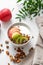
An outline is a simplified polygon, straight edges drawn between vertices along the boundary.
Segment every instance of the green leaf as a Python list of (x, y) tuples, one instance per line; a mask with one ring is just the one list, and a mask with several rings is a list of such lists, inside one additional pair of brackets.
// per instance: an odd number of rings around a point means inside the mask
[(24, 12), (25, 12), (24, 8), (20, 9)]
[(41, 1), (39, 1), (39, 9), (41, 9)]
[(30, 5), (32, 2), (32, 0), (29, 0)]
[(17, 14), (17, 16), (21, 17), (22, 15), (21, 14)]
[[(17, 18), (21, 19), (25, 19), (27, 17), (25, 16), (31, 15), (29, 16), (35, 15), (32, 17), (36, 17), (34, 16), (40, 15), (40, 11), (43, 10), (43, 0), (24, 0), (23, 3), (23, 7), (22, 7), (20, 11), (19, 9), (19, 13), (18, 13), (16, 18), (19, 19)], [(22, 1), (23, 0), (18, 0), (18, 2)], [(31, 18), (31, 17), (30, 16), (30, 18)]]
[(43, 8), (43, 2), (42, 4), (42, 10)]
[(17, 14), (17, 17), (21, 18), (25, 18), (25, 17), (24, 13), (22, 16), (19, 12), (19, 14)]
[(27, 9), (24, 7), (25, 12), (24, 12), (27, 17), (28, 14)]
[(25, 5), (27, 2), (28, 1), (24, 1), (23, 5)]
[(23, 0), (18, 0), (17, 3), (21, 1)]
[(38, 14), (36, 12), (33, 17), (34, 17)]
[(19, 19), (21, 17), (16, 17), (16, 19)]

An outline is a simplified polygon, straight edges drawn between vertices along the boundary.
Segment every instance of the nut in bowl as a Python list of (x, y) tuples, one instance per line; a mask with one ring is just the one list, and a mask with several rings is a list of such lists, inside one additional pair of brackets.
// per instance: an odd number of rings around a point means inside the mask
[(7, 33), (9, 40), (10, 38), (11, 43), (15, 44), (13, 45), (18, 47), (23, 46), (29, 43), (31, 39), (30, 30), (29, 26), (25, 23), (24, 23), (18, 22), (20, 23), (15, 23), (11, 26), (9, 28)]

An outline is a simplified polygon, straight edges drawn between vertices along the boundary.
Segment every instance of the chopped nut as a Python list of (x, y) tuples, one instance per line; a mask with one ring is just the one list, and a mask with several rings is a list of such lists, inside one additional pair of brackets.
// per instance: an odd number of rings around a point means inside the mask
[(20, 54), (22, 53), (18, 53), (14, 56), (16, 58), (20, 58)]
[(15, 56), (16, 58), (20, 58), (21, 59), (25, 57), (26, 57), (25, 52), (18, 47), (17, 52), (18, 52)]
[(6, 51), (6, 54), (9, 55), (9, 51)]
[(26, 36), (28, 39), (29, 41), (30, 37), (31, 36), (26, 35)]
[(1, 48), (0, 50), (0, 54), (2, 52)]
[(0, 44), (1, 47), (4, 47), (2, 46), (4, 45)]
[(18, 46), (17, 52), (21, 52), (20, 46), (19, 48)]
[(0, 54), (3, 50), (4, 52), (4, 49), (0, 49)]
[(16, 48), (13, 49), (16, 50)]
[(24, 49), (23, 46), (22, 49)]
[(19, 59), (18, 58), (17, 63), (20, 63), (22, 61)]
[(13, 56), (11, 55), (9, 55), (11, 61), (13, 61)]
[(29, 52), (33, 50), (33, 46), (29, 51)]
[(20, 58), (16, 57), (14, 57), (11, 55), (9, 55), (11, 61), (18, 63), (21, 62)]
[(25, 56), (26, 58), (25, 52), (22, 51), (24, 50), (21, 50), (18, 46), (17, 53), (15, 56), (13, 56), (9, 54), (10, 60), (17, 63), (21, 62), (21, 58), (22, 60)]
[(6, 46), (7, 49), (9, 49), (9, 46)]
[(12, 57), (12, 55), (9, 55), (9, 57)]
[(16, 59), (11, 55), (9, 55), (10, 59), (10, 61), (16, 62)]
[(34, 38), (34, 36), (31, 37)]
[(10, 65), (10, 63), (7, 64)]
[(9, 44), (9, 41), (6, 40), (5, 43), (8, 44)]
[(4, 49), (1, 50), (4, 51)]
[(15, 58), (12, 59), (14, 60), (12, 61), (18, 63), (22, 61), (18, 58), (13, 57)]
[(10, 57), (10, 60), (13, 61), (13, 57)]
[(13, 62), (17, 62), (17, 58), (14, 57), (13, 60)]

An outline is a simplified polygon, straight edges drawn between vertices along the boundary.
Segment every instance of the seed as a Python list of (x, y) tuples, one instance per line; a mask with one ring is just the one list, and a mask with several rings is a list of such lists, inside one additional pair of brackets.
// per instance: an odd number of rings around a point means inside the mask
[(0, 54), (2, 52), (1, 48), (0, 50)]
[(2, 46), (4, 45), (0, 44), (1, 47), (4, 47)]
[(18, 58), (17, 63), (20, 63), (22, 61), (19, 59)]
[(9, 55), (9, 57), (12, 57), (12, 55)]
[(13, 60), (13, 62), (17, 62), (17, 58), (14, 57)]
[(29, 52), (33, 50), (33, 46), (29, 51)]
[(13, 61), (13, 56), (11, 55), (9, 55), (11, 61)]
[(5, 43), (8, 44), (9, 44), (9, 41), (6, 40)]
[(34, 36), (31, 37), (34, 38)]
[(4, 49), (1, 50), (4, 51)]
[(9, 46), (6, 46), (7, 49), (9, 49)]
[(10, 65), (10, 63), (7, 64)]
[(13, 49), (16, 50), (16, 48)]
[(6, 51), (6, 54), (9, 55), (9, 51)]
[(24, 49), (23, 46), (22, 49)]

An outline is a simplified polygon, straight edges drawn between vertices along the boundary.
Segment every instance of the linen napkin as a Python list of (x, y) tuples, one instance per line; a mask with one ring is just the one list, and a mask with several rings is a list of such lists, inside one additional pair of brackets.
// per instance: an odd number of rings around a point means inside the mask
[(37, 17), (36, 22), (39, 28), (39, 35), (38, 40), (36, 45), (35, 52), (34, 56), (33, 63), (32, 65), (43, 65), (43, 16), (39, 16), (41, 17)]
[(36, 18), (36, 22), (39, 28), (39, 32), (43, 40), (43, 16), (40, 16)]

